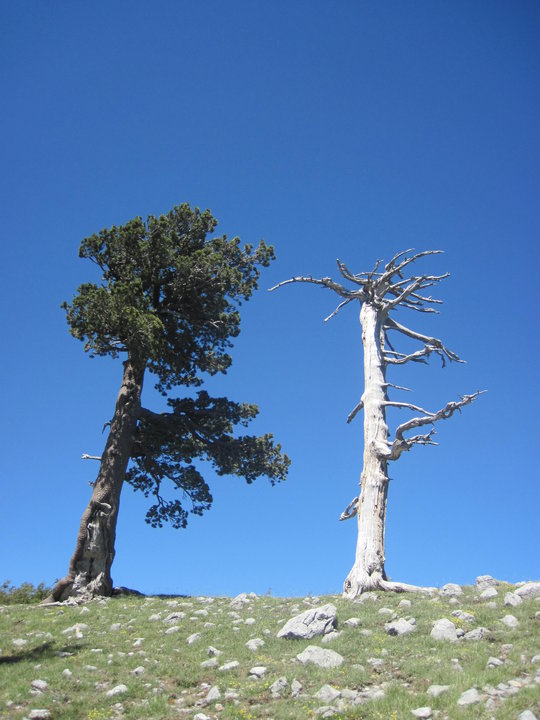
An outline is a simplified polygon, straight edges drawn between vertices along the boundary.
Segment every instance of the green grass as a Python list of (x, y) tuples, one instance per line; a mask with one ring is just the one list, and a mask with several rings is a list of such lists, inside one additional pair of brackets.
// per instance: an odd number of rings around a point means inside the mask
[[(311, 718), (323, 703), (312, 696), (327, 683), (338, 689), (363, 690), (376, 686), (384, 689), (384, 697), (336, 711), (334, 719), (411, 720), (413, 709), (429, 705), (438, 719), (515, 720), (525, 708), (540, 714), (540, 685), (533, 682), (538, 667), (531, 658), (540, 653), (537, 613), (540, 603), (530, 599), (514, 609), (503, 606), (504, 593), (512, 587), (500, 588), (494, 607), (479, 598), (474, 588), (466, 588), (457, 605), (444, 598), (408, 595), (411, 608), (397, 608), (404, 595), (379, 593), (377, 602), (350, 603), (337, 595), (318, 599), (253, 597), (241, 609), (231, 608), (231, 598), (197, 598), (117, 597), (80, 606), (48, 606), (9, 603), (0, 607), (0, 718), (22, 719), (34, 709), (48, 709), (53, 720), (104, 720), (117, 717), (126, 720), (192, 718), (199, 712), (222, 720)], [(333, 602), (338, 610), (340, 636), (325, 644), (318, 637), (308, 641), (280, 640), (275, 635), (287, 619), (314, 604)], [(481, 625), (490, 629), (490, 636), (478, 642), (440, 643), (429, 637), (433, 621), (450, 615), (457, 608), (474, 614), (474, 623), (456, 622), (465, 631)], [(493, 710), (483, 702), (463, 709), (456, 704), (462, 692), (472, 687), (479, 689), (511, 681), (525, 682), (524, 686)], [(294, 658), (310, 644), (335, 650), (345, 658), (342, 666), (331, 670), (302, 665)], [(384, 606), (402, 617), (415, 617), (417, 632), (401, 637), (387, 636), (384, 625), (391, 618), (378, 612)], [(300, 681), (303, 693), (294, 700), (287, 691), (280, 699), (272, 699), (269, 687), (280, 676)], [(217, 668), (202, 668), (210, 645), (220, 650), (219, 665), (236, 659), (240, 666), (224, 673)], [(449, 691), (434, 699), (425, 693), (431, 684), (450, 685)], [(517, 616), (520, 625), (513, 631), (499, 622), (506, 613)], [(222, 696), (217, 702), (202, 704), (211, 686), (218, 686)], [(37, 678), (48, 682), (48, 687), (41, 695), (32, 694), (31, 682)], [(249, 678), (250, 668), (263, 665), (268, 671), (260, 681)], [(254, 653), (244, 646), (252, 638), (263, 638), (265, 644)], [(106, 692), (120, 684), (127, 685), (127, 693), (109, 698)], [(504, 665), (489, 670), (486, 661), (492, 656), (504, 659)], [(173, 611), (186, 614), (169, 625), (163, 621)], [(353, 615), (362, 621), (357, 629), (342, 624)], [(189, 645), (186, 638), (198, 631), (202, 638)], [(63, 632), (78, 623), (88, 625), (80, 631)], [(381, 667), (373, 667), (369, 659), (383, 659)], [(166, 635), (165, 630), (176, 624), (179, 631)], [(148, 619), (159, 612), (160, 620)], [(143, 666), (141, 675), (132, 671)]]

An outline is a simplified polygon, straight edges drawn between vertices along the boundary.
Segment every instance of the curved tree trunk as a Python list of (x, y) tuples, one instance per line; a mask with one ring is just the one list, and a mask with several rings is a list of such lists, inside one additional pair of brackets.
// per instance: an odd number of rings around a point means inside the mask
[(353, 599), (363, 592), (380, 588), (386, 580), (385, 569), (384, 540), (388, 485), (387, 462), (384, 456), (384, 450), (388, 445), (388, 430), (385, 413), (385, 403), (387, 399), (387, 386), (385, 376), (386, 365), (383, 354), (384, 342), (384, 313), (366, 301), (362, 306), (360, 317), (364, 350), (364, 364), (365, 390), (362, 399), (364, 410), (364, 445), (363, 468), (361, 478), (361, 492), (357, 510), (358, 528), (358, 537), (355, 562), (344, 584), (344, 596)]
[(109, 596), (112, 591), (112, 581), (110, 572), (115, 553), (115, 534), (121, 491), (131, 453), (137, 421), (140, 413), (143, 381), (146, 362), (129, 358), (124, 363), (124, 371), (122, 385), (117, 399), (115, 411), (91, 499), (81, 519), (75, 551), (71, 559), (67, 576), (57, 582), (48, 601), (62, 601), (72, 597), (83, 600), (98, 596)]

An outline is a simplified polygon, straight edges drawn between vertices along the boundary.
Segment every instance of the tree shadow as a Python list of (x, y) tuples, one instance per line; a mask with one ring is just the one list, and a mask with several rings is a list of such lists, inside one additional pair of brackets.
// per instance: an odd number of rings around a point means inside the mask
[(7, 665), (16, 664), (25, 661), (45, 660), (54, 657), (60, 652), (68, 652), (72, 655), (80, 651), (81, 647), (76, 645), (63, 646), (60, 650), (55, 649), (55, 642), (46, 642), (37, 647), (22, 651), (12, 655), (0, 655), (0, 665)]

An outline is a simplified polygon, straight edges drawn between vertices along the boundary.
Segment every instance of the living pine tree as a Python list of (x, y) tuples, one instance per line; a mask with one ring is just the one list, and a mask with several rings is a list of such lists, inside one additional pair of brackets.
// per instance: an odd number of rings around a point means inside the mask
[[(261, 241), (258, 247), (241, 247), (239, 238), (209, 237), (218, 223), (210, 213), (182, 204), (161, 217), (135, 218), (123, 226), (106, 229), (83, 240), (78, 255), (95, 263), (101, 272), (101, 283), (83, 283), (71, 303), (64, 303), (71, 335), (84, 342), (84, 349), (93, 355), (123, 359), (123, 377), (91, 499), (82, 517), (75, 549), (66, 576), (58, 581), (51, 594), (52, 601), (112, 594), (111, 568), (115, 553), (115, 534), (121, 492), (125, 481), (152, 500), (145, 520), (156, 528), (169, 521), (175, 529), (185, 527), (189, 512), (200, 515), (212, 505), (211, 491), (200, 470), (200, 460), (207, 460), (219, 475), (238, 475), (250, 483), (260, 476), (267, 476), (272, 484), (285, 479), (290, 461), (270, 434), (258, 436), (235, 434), (235, 428), (247, 426), (259, 411), (255, 405), (234, 402), (225, 397), (211, 397), (204, 389), (183, 397), (172, 396), (177, 387), (200, 388), (205, 375), (225, 374), (231, 363), (229, 350), (240, 329), (239, 307), (257, 287), (260, 267), (267, 267), (274, 257), (273, 248)], [(150, 372), (158, 391), (167, 398), (168, 412), (154, 412), (140, 404), (145, 373)]]

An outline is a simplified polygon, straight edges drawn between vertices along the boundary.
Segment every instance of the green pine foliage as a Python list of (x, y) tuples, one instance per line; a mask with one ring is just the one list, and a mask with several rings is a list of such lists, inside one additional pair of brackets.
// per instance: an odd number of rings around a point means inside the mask
[[(125, 357), (144, 366), (155, 377), (155, 387), (167, 400), (170, 412), (158, 413), (141, 409), (126, 479), (131, 486), (154, 500), (145, 519), (156, 528), (169, 521), (175, 528), (185, 527), (189, 511), (200, 515), (211, 506), (212, 498), (197, 461), (207, 460), (219, 475), (236, 474), (250, 483), (260, 476), (266, 476), (274, 483), (285, 479), (290, 461), (269, 433), (261, 437), (235, 434), (236, 427), (244, 427), (259, 413), (256, 406), (210, 397), (206, 391), (199, 391), (196, 398), (171, 396), (177, 387), (201, 387), (205, 376), (226, 372), (232, 362), (229, 351), (240, 330), (240, 307), (256, 289), (260, 271), (274, 259), (274, 249), (261, 241), (258, 246), (241, 246), (239, 238), (209, 237), (218, 223), (209, 212), (182, 204), (161, 217), (135, 218), (123, 226), (108, 228), (81, 241), (79, 256), (95, 263), (101, 271), (101, 283), (84, 283), (71, 303), (63, 303), (72, 335), (85, 343), (84, 348), (93, 356)], [(173, 499), (166, 499), (163, 486), (175, 491)]]

